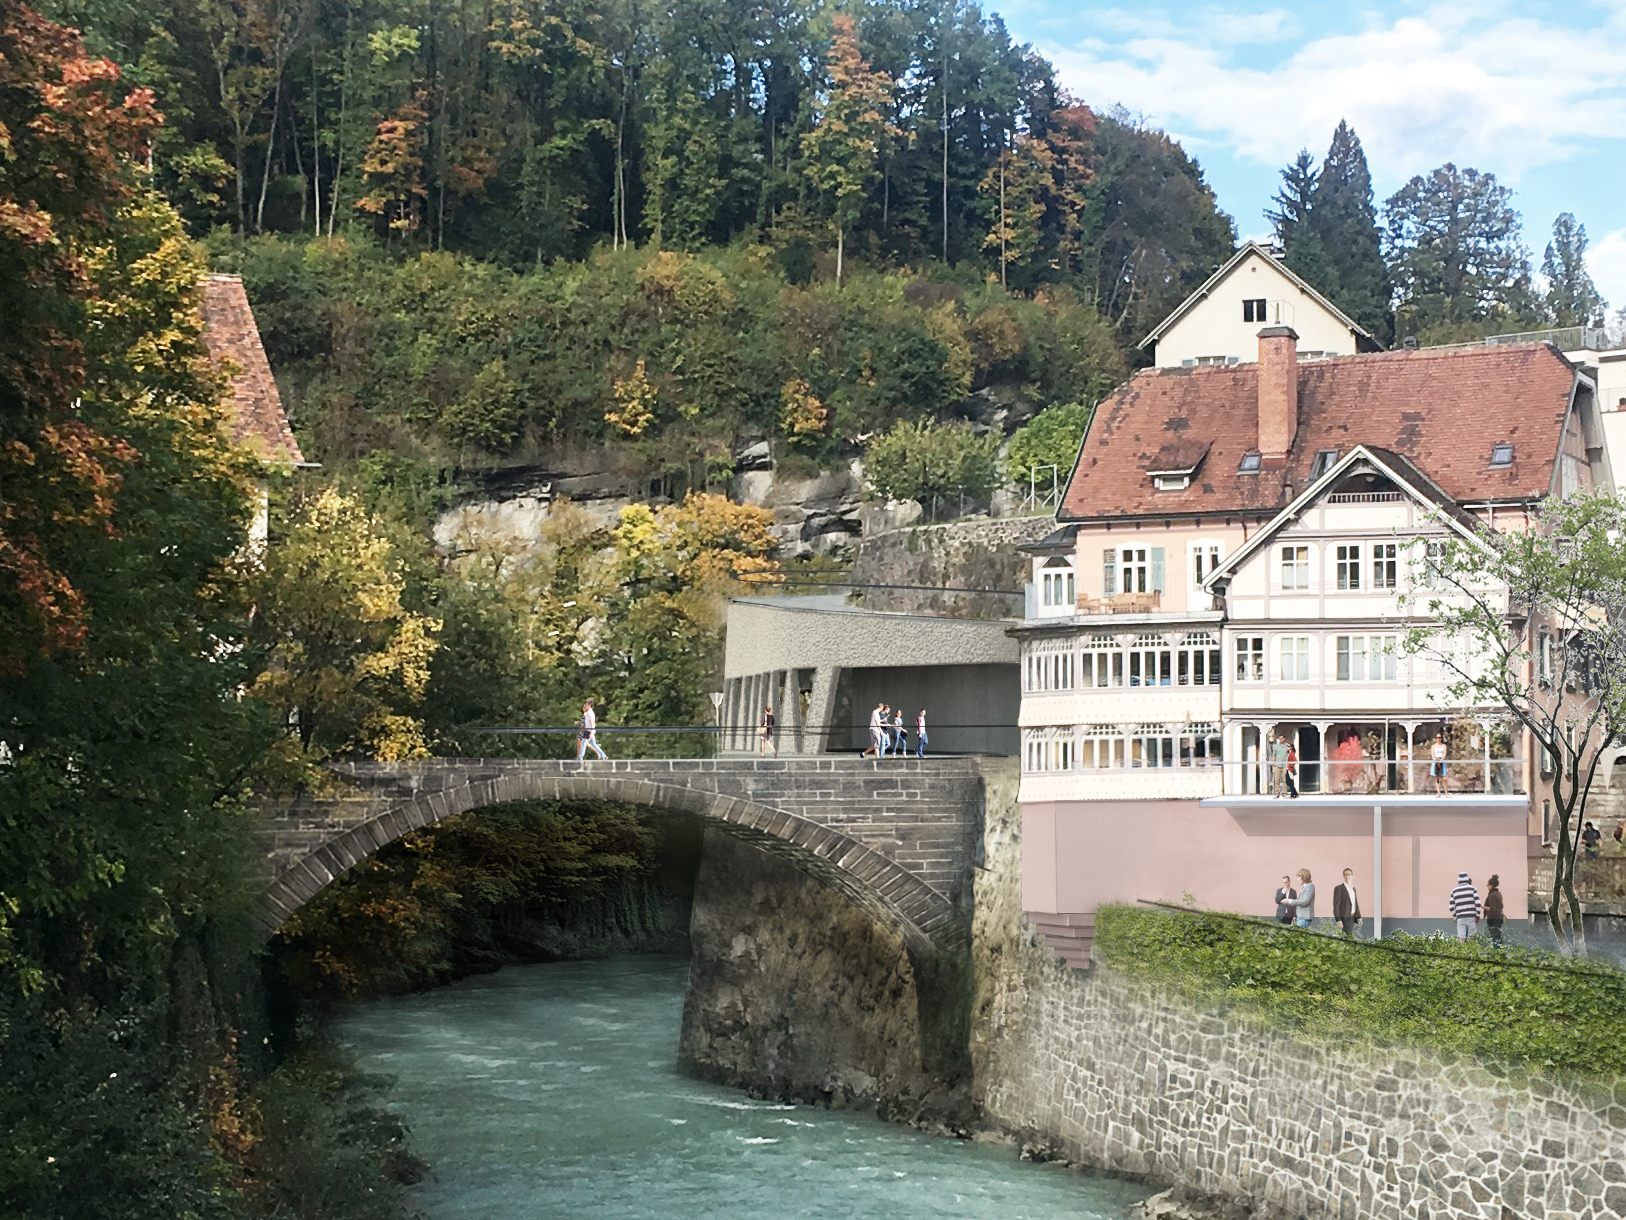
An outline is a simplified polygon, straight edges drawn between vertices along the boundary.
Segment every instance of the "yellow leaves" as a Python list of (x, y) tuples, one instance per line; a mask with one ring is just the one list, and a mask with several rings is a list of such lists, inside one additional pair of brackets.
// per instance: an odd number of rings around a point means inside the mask
[(627, 436), (640, 436), (654, 420), (658, 391), (647, 375), (645, 360), (640, 358), (631, 374), (614, 382), (612, 391), (617, 405), (606, 412), (604, 417), (607, 422)]
[(828, 428), (830, 417), (829, 409), (815, 394), (810, 384), (800, 377), (792, 377), (781, 386), (781, 428), (794, 439), (811, 437), (823, 434)]

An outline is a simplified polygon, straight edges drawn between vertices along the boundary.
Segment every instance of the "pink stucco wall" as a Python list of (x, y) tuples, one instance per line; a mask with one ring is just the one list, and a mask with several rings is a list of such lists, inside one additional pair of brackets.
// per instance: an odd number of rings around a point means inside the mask
[[(1365, 913), (1370, 917), (1373, 886), (1372, 819), (1370, 811), (1316, 805), (1310, 798), (1289, 807), (1284, 801), (1265, 811), (1205, 808), (1192, 801), (1105, 801), (1023, 803), (1023, 907), (1036, 912), (1092, 912), (1103, 903), (1154, 900), (1178, 902), (1188, 893), (1201, 908), (1267, 915), (1280, 876), (1308, 867), (1317, 886), (1316, 917), (1332, 916), (1332, 892), (1346, 866), (1352, 868)], [(1508, 919), (1527, 917), (1527, 815), (1523, 806), (1477, 806), (1468, 798), (1445, 798), (1439, 808), (1385, 807), (1383, 818), (1383, 917), (1448, 919), (1447, 895), (1463, 869), (1483, 894), (1487, 877), (1498, 872)]]

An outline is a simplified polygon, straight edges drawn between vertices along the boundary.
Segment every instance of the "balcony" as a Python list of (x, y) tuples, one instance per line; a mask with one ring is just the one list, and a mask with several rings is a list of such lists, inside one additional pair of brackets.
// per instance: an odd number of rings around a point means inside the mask
[(1398, 794), (1421, 795), (1521, 795), (1526, 793), (1525, 770), (1516, 734), (1500, 723), (1463, 718), (1332, 722), (1310, 721), (1251, 722), (1240, 725), (1241, 757), (1225, 761), (1225, 794), (1289, 796), (1294, 788), (1301, 795), (1357, 796)]
[(1078, 613), (1085, 615), (1146, 614), (1158, 612), (1161, 607), (1161, 590), (1135, 593), (1123, 593), (1094, 597), (1087, 595), (1080, 595), (1077, 600)]

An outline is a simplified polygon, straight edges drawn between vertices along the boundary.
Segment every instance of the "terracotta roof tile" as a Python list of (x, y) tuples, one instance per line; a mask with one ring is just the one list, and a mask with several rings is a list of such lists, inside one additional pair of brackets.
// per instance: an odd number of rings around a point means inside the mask
[[(1309, 484), (1316, 451), (1366, 444), (1399, 453), (1456, 501), (1532, 499), (1547, 495), (1575, 377), (1574, 369), (1547, 343), (1466, 349), (1402, 351), (1302, 362), (1298, 370), (1298, 428), (1291, 452), (1281, 461), (1265, 460), (1259, 474), (1239, 474), (1242, 456), (1257, 448), (1257, 364), (1143, 370), (1099, 404), (1057, 513), (1060, 522), (1106, 517), (1203, 513), (1274, 514)], [(1206, 460), (1188, 488), (1159, 492), (1146, 473), (1168, 452), (1209, 444)], [(1501, 440), (1515, 444), (1515, 462), (1506, 468), (1489, 468), (1490, 447)]]
[(275, 463), (301, 463), (304, 459), (288, 422), (241, 279), (234, 275), (212, 274), (205, 278), (203, 300), (204, 340), (212, 360), (230, 369), (231, 436), (234, 442), (256, 451), (264, 460)]

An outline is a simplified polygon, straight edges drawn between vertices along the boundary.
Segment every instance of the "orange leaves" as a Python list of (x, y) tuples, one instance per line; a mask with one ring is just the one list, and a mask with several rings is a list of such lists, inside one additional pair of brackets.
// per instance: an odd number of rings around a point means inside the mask
[(356, 208), (365, 213), (383, 218), (393, 233), (414, 232), (421, 226), (428, 187), (424, 172), (427, 117), (421, 93), (379, 123), (362, 161), (362, 174), (371, 190), (356, 201)]

